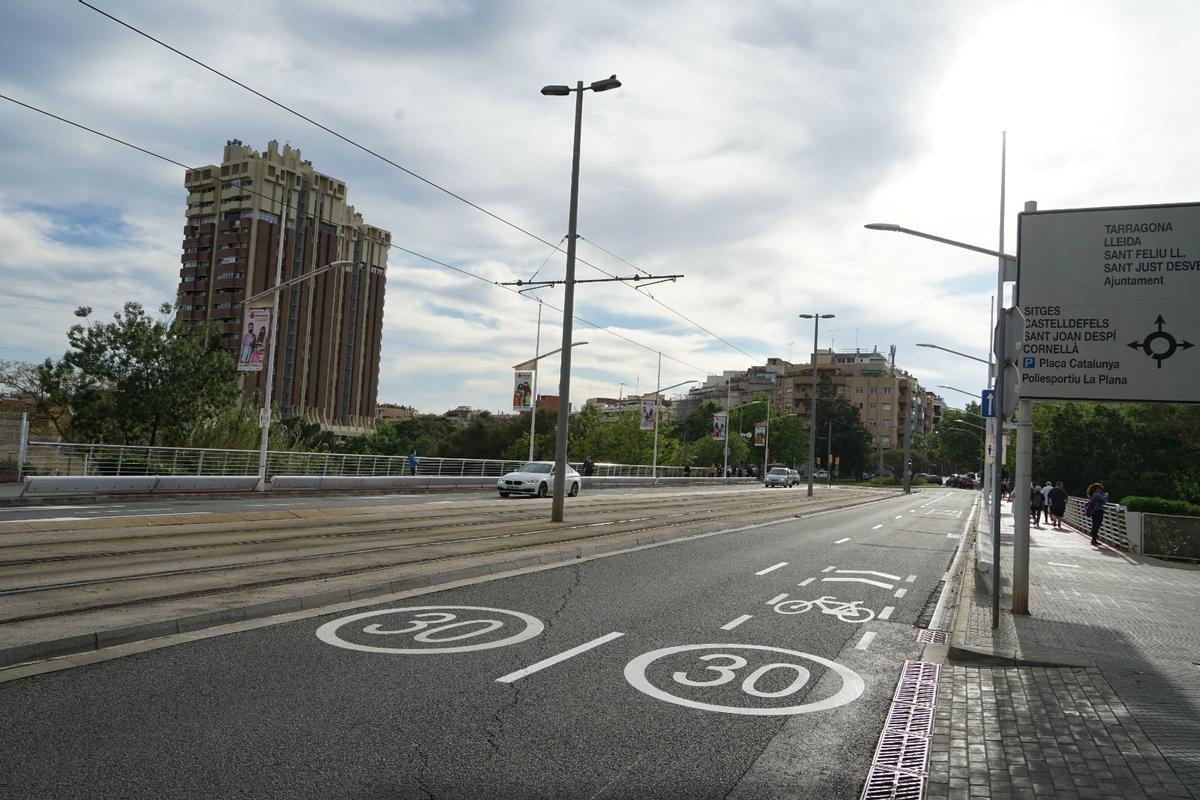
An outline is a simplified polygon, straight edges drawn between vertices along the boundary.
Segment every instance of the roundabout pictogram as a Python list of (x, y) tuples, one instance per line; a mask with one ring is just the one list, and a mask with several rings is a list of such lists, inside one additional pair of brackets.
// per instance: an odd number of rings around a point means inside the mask
[(1165, 321), (1161, 314), (1154, 320), (1158, 330), (1149, 334), (1142, 340), (1128, 343), (1128, 347), (1141, 350), (1148, 356), (1155, 359), (1157, 368), (1161, 369), (1164, 360), (1174, 355), (1178, 349), (1188, 349), (1194, 346), (1191, 342), (1185, 341), (1180, 342), (1170, 333), (1163, 330)]

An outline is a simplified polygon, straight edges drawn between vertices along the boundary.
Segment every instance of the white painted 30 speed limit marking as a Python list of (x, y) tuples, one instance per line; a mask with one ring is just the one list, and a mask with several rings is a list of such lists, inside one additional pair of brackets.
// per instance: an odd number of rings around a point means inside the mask
[[(776, 716), (818, 712), (839, 707), (857, 699), (865, 689), (864, 682), (857, 673), (838, 663), (815, 655), (771, 646), (727, 643), (672, 646), (648, 652), (630, 661), (625, 668), (624, 675), (628, 683), (648, 696), (667, 702), (692, 708), (731, 714), (759, 716)], [(827, 668), (841, 679), (841, 687), (832, 696), (809, 703), (777, 706), (722, 705), (694, 699), (671, 692), (686, 692), (689, 686), (705, 689), (731, 684), (730, 691), (737, 698), (757, 698), (784, 701), (809, 684), (811, 672), (805, 662)], [(654, 685), (646, 673), (653, 663), (693, 651), (712, 651), (694, 658), (675, 658), (673, 664), (685, 668), (672, 672), (670, 691)], [(771, 682), (764, 679), (776, 671), (785, 682), (790, 676), (791, 682), (779, 688), (769, 689), (764, 687), (780, 685), (778, 680)], [(751, 657), (762, 664), (752, 666)]]
[[(325, 643), (352, 650), (393, 654), (425, 654), (458, 653), (503, 647), (531, 639), (541, 634), (545, 626), (539, 619), (521, 612), (485, 607), (463, 606), (424, 606), (367, 611), (340, 618), (324, 624), (317, 629), (316, 636)], [(355, 638), (392, 637), (390, 641), (403, 646), (383, 646), (347, 639), (342, 634), (343, 628), (370, 618), (381, 619), (358, 629)], [(504, 631), (506, 627), (519, 630), (499, 638), (483, 639), (489, 635)], [(451, 642), (464, 642), (474, 639), (472, 643), (447, 645)]]

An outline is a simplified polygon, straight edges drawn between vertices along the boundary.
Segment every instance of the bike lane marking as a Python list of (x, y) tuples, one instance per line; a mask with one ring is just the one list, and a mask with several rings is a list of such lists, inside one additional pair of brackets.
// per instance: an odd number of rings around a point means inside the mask
[(500, 683), (510, 683), (562, 662), (575, 656), (593, 649), (625, 635), (621, 632), (610, 632), (610, 633), (579, 645), (556, 655), (544, 659), (522, 669), (513, 672), (496, 679)]
[(834, 571), (837, 567), (831, 565), (822, 570), (823, 573), (826, 573)]
[(901, 588), (896, 591), (894, 596), (897, 598), (901, 598), (905, 596), (907, 592), (907, 588)]
[(872, 530), (877, 530), (883, 527), (883, 524), (878, 524), (874, 526), (873, 526)]
[(788, 565), (789, 562), (781, 562), (754, 573), (757, 576), (762, 576)]
[(917, 577), (916, 575), (910, 575), (905, 578), (905, 582), (908, 583), (914, 583)]
[(814, 582), (815, 578), (811, 577), (797, 584), (797, 585), (802, 587), (810, 584)]
[(765, 603), (768, 605), (773, 606), (787, 598), (789, 596), (786, 592), (773, 598)]
[(884, 620), (889, 620), (894, 610), (894, 606), (885, 606), (879, 614), (877, 619)]
[(822, 578), (822, 582), (837, 582), (860, 583), (891, 590), (895, 585), (864, 578), (850, 578), (831, 577), (827, 578)]
[(834, 544), (841, 544), (850, 541), (850, 537), (846, 537), (841, 539), (834, 542)]
[(748, 614), (744, 614), (729, 622), (722, 626), (721, 627), (722, 630), (731, 630), (753, 617), (753, 615)]
[(863, 635), (855, 646), (856, 650), (866, 651), (877, 634), (873, 631), (867, 631)]

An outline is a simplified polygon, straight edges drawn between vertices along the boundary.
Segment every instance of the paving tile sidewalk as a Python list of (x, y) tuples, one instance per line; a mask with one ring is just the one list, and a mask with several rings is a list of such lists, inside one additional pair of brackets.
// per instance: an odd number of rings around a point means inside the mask
[(991, 595), (968, 563), (947, 665), (942, 666), (930, 751), (927, 798), (1200, 798), (1200, 596), (1200, 571), (1091, 545), (1085, 534), (1043, 526), (1031, 528), (1030, 615), (1011, 615), (1012, 517), (1007, 508), (1002, 516), (1001, 612), (998, 630), (991, 630)]

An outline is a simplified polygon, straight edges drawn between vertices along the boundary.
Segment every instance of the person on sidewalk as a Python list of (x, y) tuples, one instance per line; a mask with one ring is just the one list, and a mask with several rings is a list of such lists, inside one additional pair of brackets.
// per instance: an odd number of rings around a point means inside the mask
[(1033, 526), (1040, 527), (1039, 523), (1045, 504), (1045, 497), (1035, 483), (1030, 486), (1031, 493), (1030, 498)]
[(1084, 508), (1084, 513), (1091, 518), (1091, 542), (1092, 546), (1098, 546), (1098, 533), (1103, 521), (1107, 497), (1102, 484), (1093, 482), (1088, 488), (1087, 492), (1089, 499)]
[(1047, 480), (1044, 485), (1040, 490), (1044, 497), (1043, 510), (1043, 515), (1045, 523), (1048, 525), (1050, 524), (1050, 511), (1049, 494), (1053, 487), (1052, 481)]
[(1061, 530), (1067, 502), (1068, 496), (1063, 486), (1063, 481), (1058, 481), (1054, 485), (1047, 496), (1049, 507), (1049, 511), (1055, 530)]

